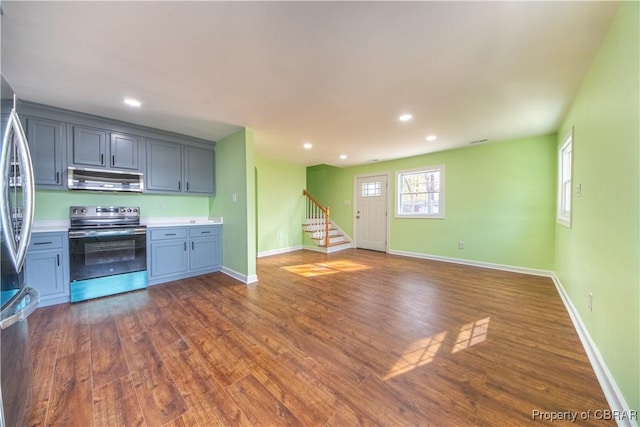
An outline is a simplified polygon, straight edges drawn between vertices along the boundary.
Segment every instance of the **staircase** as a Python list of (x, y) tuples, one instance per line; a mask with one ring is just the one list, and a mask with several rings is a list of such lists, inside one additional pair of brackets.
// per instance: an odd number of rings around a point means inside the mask
[(321, 206), (306, 190), (302, 190), (305, 197), (305, 219), (302, 228), (312, 240), (315, 244), (312, 246), (305, 245), (306, 249), (314, 250), (329, 253), (351, 248), (351, 240), (330, 218), (330, 208)]

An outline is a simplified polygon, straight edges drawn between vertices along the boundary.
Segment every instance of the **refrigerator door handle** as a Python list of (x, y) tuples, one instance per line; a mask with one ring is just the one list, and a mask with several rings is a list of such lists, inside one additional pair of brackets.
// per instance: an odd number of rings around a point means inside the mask
[[(16, 239), (14, 235), (11, 208), (8, 201), (0, 204), (0, 214), (2, 222), (2, 229), (6, 241), (10, 249), (9, 253), (17, 271), (21, 271), (30, 241), (34, 212), (34, 206), (35, 202), (33, 168), (26, 137), (15, 108), (15, 98), (14, 107), (10, 114), (4, 136), (2, 153), (0, 159), (0, 170), (3, 176), (8, 176), (9, 167), (11, 160), (11, 138), (15, 137), (20, 165), (21, 184), (24, 203), (22, 215), (22, 227), (18, 241), (16, 246)], [(8, 180), (4, 178), (2, 188), (3, 194), (8, 194)]]
[(0, 321), (0, 329), (6, 329), (14, 324), (27, 318), (37, 307), (39, 303), (39, 293), (36, 289), (29, 287), (25, 288), (25, 293), (22, 298), (17, 299), (13, 304), (4, 310), (10, 312), (23, 301), (26, 296), (29, 296), (29, 301), (26, 306)]

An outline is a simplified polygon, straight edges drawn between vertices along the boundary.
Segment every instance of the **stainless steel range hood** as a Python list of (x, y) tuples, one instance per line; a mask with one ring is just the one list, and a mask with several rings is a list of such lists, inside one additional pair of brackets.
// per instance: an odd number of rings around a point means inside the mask
[(68, 167), (68, 190), (75, 190), (102, 191), (119, 192), (143, 192), (144, 188), (143, 173), (81, 168)]

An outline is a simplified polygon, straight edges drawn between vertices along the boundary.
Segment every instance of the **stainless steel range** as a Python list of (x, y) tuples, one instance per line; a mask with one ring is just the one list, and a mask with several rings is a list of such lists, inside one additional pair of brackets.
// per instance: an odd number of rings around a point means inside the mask
[(140, 207), (86, 206), (71, 206), (69, 237), (71, 303), (143, 288), (147, 287), (146, 260), (146, 226), (140, 224)]

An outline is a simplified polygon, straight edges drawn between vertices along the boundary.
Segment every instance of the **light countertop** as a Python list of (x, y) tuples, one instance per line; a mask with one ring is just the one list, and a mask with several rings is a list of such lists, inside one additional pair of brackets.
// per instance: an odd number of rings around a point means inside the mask
[(223, 220), (222, 217), (167, 217), (163, 218), (142, 218), (140, 223), (149, 227), (158, 227), (181, 226), (206, 225), (223, 224)]
[[(141, 224), (150, 227), (190, 226), (222, 224), (223, 220), (222, 217), (157, 217), (153, 218), (141, 218)], [(69, 227), (69, 220), (35, 220), (31, 231), (35, 233), (50, 232), (57, 232), (68, 231)]]
[(68, 231), (69, 227), (69, 220), (35, 220), (32, 227), (32, 233), (49, 232), (57, 232)]

